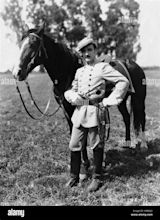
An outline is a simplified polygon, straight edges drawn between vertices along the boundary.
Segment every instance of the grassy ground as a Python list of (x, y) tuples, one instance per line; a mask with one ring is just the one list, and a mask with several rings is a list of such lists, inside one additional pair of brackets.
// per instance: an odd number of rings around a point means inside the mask
[[(106, 156), (105, 161), (103, 186), (97, 192), (88, 194), (86, 188), (92, 179), (90, 179), (86, 182), (83, 187), (77, 187), (70, 189), (63, 188), (69, 177), (69, 152), (68, 145), (70, 137), (67, 123), (61, 109), (54, 117), (37, 121), (30, 119), (23, 108), (13, 83), (11, 75), (6, 75), (0, 74), (0, 80), (1, 84), (0, 89), (0, 206), (10, 205), (49, 206), (62, 205), (71, 206), (146, 206), (151, 205), (160, 206), (160, 191), (159, 184), (160, 180), (159, 167), (149, 166), (146, 162), (146, 157), (151, 154), (158, 154), (160, 147), (160, 87), (156, 86), (153, 82), (148, 81), (148, 86), (146, 104), (147, 123), (146, 124), (146, 134), (148, 142), (148, 150), (145, 154), (134, 151), (124, 150), (122, 147), (124, 136), (124, 124), (122, 121), (122, 117), (117, 110), (117, 108), (110, 108), (111, 120), (111, 134), (110, 139), (105, 146)], [(35, 97), (42, 109), (45, 107), (51, 90), (51, 82), (47, 74), (34, 74), (29, 77), (29, 81)], [(160, 85), (160, 71), (148, 70), (146, 73), (147, 79), (155, 79)], [(37, 116), (38, 114), (29, 101), (28, 93), (22, 84), (21, 89), (31, 112)], [(53, 99), (50, 109), (51, 112), (55, 110), (58, 105)], [(93, 153), (90, 152), (90, 158)]]

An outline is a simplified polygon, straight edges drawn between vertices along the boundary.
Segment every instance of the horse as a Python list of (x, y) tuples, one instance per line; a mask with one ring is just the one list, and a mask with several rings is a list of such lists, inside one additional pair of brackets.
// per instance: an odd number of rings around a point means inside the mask
[[(65, 44), (61, 42), (56, 41), (49, 35), (45, 32), (44, 27), (41, 27), (37, 29), (30, 29), (23, 35), (21, 45), (20, 52), (13, 70), (13, 74), (14, 78), (18, 81), (24, 81), (28, 76), (31, 71), (36, 67), (40, 65), (44, 66), (49, 76), (53, 83), (54, 87), (53, 92), (55, 96), (56, 101), (63, 106), (65, 112), (65, 116), (68, 123), (70, 130), (70, 134), (72, 129), (72, 125), (71, 118), (75, 108), (76, 107), (67, 102), (67, 101), (64, 97), (64, 92), (70, 88), (76, 72), (76, 70), (84, 65), (83, 61), (80, 55), (72, 49), (71, 49)], [(127, 108), (127, 100), (130, 95), (131, 99), (130, 105), (132, 110), (134, 131), (137, 139), (140, 135), (141, 139), (141, 149), (147, 149), (147, 146), (145, 138), (145, 124), (146, 120), (145, 115), (145, 106), (146, 88), (145, 79), (145, 74), (142, 68), (135, 62), (131, 60), (122, 60), (121, 62), (125, 67), (128, 71), (135, 91), (134, 93), (128, 92), (127, 93), (122, 102), (118, 107), (118, 109), (122, 116), (125, 126), (125, 135), (126, 147), (130, 147), (131, 139), (130, 135), (131, 131), (130, 127), (131, 123), (131, 114)], [(121, 68), (119, 65), (119, 60), (115, 60), (108, 63), (121, 72)], [(88, 159), (87, 155), (87, 151), (84, 147), (84, 151), (82, 153), (84, 161)], [(106, 96), (111, 92), (112, 85), (106, 87), (111, 89), (107, 91)]]

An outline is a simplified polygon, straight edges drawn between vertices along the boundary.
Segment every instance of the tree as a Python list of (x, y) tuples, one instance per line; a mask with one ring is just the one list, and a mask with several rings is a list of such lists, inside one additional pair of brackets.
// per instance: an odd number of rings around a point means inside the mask
[(100, 6), (99, 1), (97, 0), (85, 0), (85, 2), (83, 12), (85, 19), (85, 20), (87, 24), (88, 32), (92, 33), (92, 34), (97, 41), (99, 41), (103, 35), (103, 21), (101, 17), (102, 12)]
[(39, 1), (35, 0), (30, 0), (28, 1), (27, 14), (27, 18), (31, 20), (31, 23), (35, 26), (39, 26), (43, 23), (45, 23), (46, 29), (46, 31), (51, 33), (55, 39), (60, 40), (63, 38), (63, 33), (65, 34), (66, 31), (64, 23), (67, 18), (67, 15), (64, 9), (63, 9), (55, 3), (55, 1), (53, 0), (50, 2), (42, 0)]
[(4, 11), (1, 15), (3, 19), (6, 23), (6, 25), (10, 27), (16, 34), (17, 36), (17, 43), (19, 43), (22, 35), (21, 34), (25, 29), (25, 25), (23, 20), (22, 17), (22, 12), (23, 8), (21, 4), (20, 4), (18, 0), (10, 0), (10, 2), (5, 6)]
[(86, 29), (84, 25), (84, 22), (85, 18), (82, 14), (83, 6), (83, 1), (79, 0), (63, 0), (61, 7), (65, 10), (67, 14), (67, 18), (65, 22), (66, 28), (65, 36), (67, 41), (70, 42), (70, 46), (72, 47), (76, 47), (77, 43), (83, 38), (85, 37), (86, 33)]
[(110, 50), (111, 52), (115, 51), (117, 59), (118, 58), (130, 58), (135, 60), (137, 54), (140, 50), (140, 46), (138, 42), (139, 37), (138, 32), (139, 34), (139, 25), (138, 21), (139, 9), (139, 4), (133, 0), (131, 1), (122, 0), (118, 0), (113, 2), (111, 2), (109, 9), (107, 13), (107, 17), (105, 21), (104, 31), (105, 31), (107, 38), (106, 36), (105, 44), (107, 45), (106, 50)]

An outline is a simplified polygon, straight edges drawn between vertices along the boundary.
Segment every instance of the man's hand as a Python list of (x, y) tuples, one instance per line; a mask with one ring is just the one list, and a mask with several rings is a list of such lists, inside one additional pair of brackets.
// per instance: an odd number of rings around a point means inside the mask
[(74, 105), (82, 105), (83, 103), (83, 99), (80, 95), (76, 94), (74, 97), (73, 99), (72, 97), (71, 104)]
[(71, 103), (73, 105), (82, 105), (83, 100), (79, 94), (78, 96), (78, 93), (71, 90), (67, 90), (69, 91), (66, 91), (64, 95), (67, 101)]
[(105, 107), (109, 107), (110, 106), (108, 102), (108, 98), (104, 98), (101, 103), (102, 103), (102, 106)]
[(103, 103), (103, 99), (102, 102), (99, 103), (98, 106), (101, 110), (102, 109), (109, 107), (109, 105), (104, 105)]

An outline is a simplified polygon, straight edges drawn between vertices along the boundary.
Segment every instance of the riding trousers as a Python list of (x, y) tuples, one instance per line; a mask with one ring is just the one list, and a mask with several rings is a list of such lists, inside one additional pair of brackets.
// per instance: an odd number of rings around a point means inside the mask
[(100, 139), (98, 130), (98, 126), (93, 127), (89, 128), (86, 128), (82, 126), (78, 127), (78, 128), (73, 125), (71, 137), (69, 145), (69, 149), (72, 151), (81, 151), (84, 146), (85, 148), (85, 144), (88, 136), (89, 138), (89, 145), (91, 149), (99, 148), (103, 148), (103, 144), (101, 144), (101, 140)]

